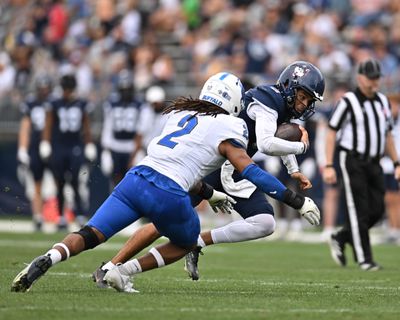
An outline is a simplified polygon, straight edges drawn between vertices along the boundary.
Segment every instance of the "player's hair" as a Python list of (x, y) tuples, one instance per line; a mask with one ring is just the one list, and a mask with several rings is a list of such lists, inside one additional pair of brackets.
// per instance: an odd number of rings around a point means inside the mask
[(191, 97), (180, 97), (173, 101), (171, 105), (166, 108), (163, 112), (163, 114), (167, 114), (171, 112), (191, 111), (195, 111), (197, 116), (197, 114), (202, 115), (208, 115), (215, 116), (218, 114), (230, 114), (220, 107), (216, 105), (206, 101), (198, 99), (195, 99)]

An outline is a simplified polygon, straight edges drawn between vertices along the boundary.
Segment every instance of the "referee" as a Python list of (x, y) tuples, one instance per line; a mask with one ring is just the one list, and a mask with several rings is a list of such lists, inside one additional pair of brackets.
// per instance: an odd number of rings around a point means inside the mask
[(346, 258), (344, 253), (345, 245), (348, 244), (352, 247), (355, 259), (362, 270), (371, 271), (378, 271), (381, 267), (374, 261), (370, 242), (369, 229), (373, 226), (383, 217), (385, 209), (384, 204), (384, 175), (379, 162), (385, 151), (395, 165), (395, 179), (400, 181), (400, 167), (391, 131), (393, 126), (390, 105), (387, 97), (378, 91), (381, 74), (380, 63), (372, 58), (362, 62), (358, 65), (357, 84), (356, 90), (345, 93), (338, 103), (329, 121), (329, 127), (326, 142), (326, 165), (323, 171), (323, 178), (326, 183), (331, 184), (336, 183), (336, 174), (333, 164), (335, 147), (339, 147), (339, 159), (346, 199), (347, 211), (346, 222), (340, 230), (331, 236), (330, 247), (332, 257), (336, 263), (342, 266), (346, 266)]

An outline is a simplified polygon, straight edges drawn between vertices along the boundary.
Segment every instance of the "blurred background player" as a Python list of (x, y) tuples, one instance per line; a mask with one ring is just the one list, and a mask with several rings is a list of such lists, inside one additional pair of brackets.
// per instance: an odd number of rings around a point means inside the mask
[(106, 176), (111, 176), (111, 182), (112, 186), (117, 185), (131, 166), (131, 164), (136, 155), (142, 148), (143, 131), (148, 131), (147, 127), (152, 124), (141, 119), (141, 112), (145, 104), (135, 96), (135, 90), (131, 73), (126, 70), (122, 70), (118, 76), (116, 89), (104, 104), (104, 118), (101, 140), (103, 150), (101, 156), (101, 169)]
[(160, 86), (155, 85), (150, 87), (146, 90), (145, 100), (151, 108), (146, 108), (147, 116), (143, 116), (143, 120), (149, 123), (148, 129), (143, 138), (143, 149), (146, 150), (150, 142), (154, 137), (159, 136), (163, 129), (167, 119), (167, 116), (163, 112), (165, 108), (166, 104), (165, 100), (166, 96), (165, 90)]
[[(49, 105), (49, 108), (46, 113), (46, 120), (43, 132), (43, 137), (39, 147), (40, 156), (44, 159), (49, 162), (57, 187), (57, 197), (59, 214), (60, 218), (58, 224), (59, 231), (67, 228), (67, 221), (64, 211), (65, 200), (64, 193), (64, 188), (67, 181), (71, 185), (74, 195), (74, 206), (73, 210), (79, 224), (84, 224), (85, 220), (85, 209), (79, 188), (80, 179), (79, 178), (80, 170), (85, 162), (85, 158), (91, 162), (95, 160), (97, 156), (96, 146), (92, 143), (88, 105), (87, 101), (77, 98), (75, 94), (76, 84), (76, 77), (72, 74), (66, 74), (61, 77), (60, 84), (62, 91), (62, 97), (53, 100)], [(86, 176), (90, 173), (86, 172), (84, 173)]]
[(146, 90), (145, 95), (144, 107), (141, 109), (140, 122), (139, 126), (140, 126), (142, 134), (142, 142), (135, 154), (133, 160), (133, 165), (137, 163), (144, 158), (147, 153), (147, 148), (151, 140), (155, 137), (160, 135), (168, 117), (163, 112), (166, 106), (166, 95), (165, 91), (162, 87), (157, 85), (153, 85)]
[[(49, 98), (52, 88), (52, 84), (51, 79), (47, 76), (39, 76), (35, 82), (35, 93), (28, 95), (24, 103), (21, 104), (21, 109), (23, 116), (21, 120), (19, 134), (17, 158), (22, 165), (30, 169), (34, 182), (34, 188), (31, 203), (32, 216), (35, 230), (37, 231), (41, 230), (43, 220), (42, 213), (43, 204), (42, 189), (42, 181), (45, 168), (45, 164), (39, 154), (39, 145), (45, 124), (45, 117), (46, 109), (49, 103)], [(26, 175), (23, 180), (27, 181)]]

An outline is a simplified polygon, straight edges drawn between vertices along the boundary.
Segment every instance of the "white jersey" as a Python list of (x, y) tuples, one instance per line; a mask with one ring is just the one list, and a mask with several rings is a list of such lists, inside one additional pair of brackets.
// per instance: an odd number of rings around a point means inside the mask
[(248, 138), (248, 131), (245, 122), (241, 119), (228, 115), (220, 114), (215, 117), (202, 115), (194, 116), (194, 112), (183, 111), (171, 114), (160, 136), (156, 137), (151, 141), (147, 151), (148, 155), (137, 165), (145, 165), (150, 167), (171, 179), (181, 186), (185, 191), (189, 191), (197, 182), (210, 173), (221, 167), (226, 159), (220, 154), (218, 148), (221, 142), (228, 140), (233, 140), (244, 148), (247, 148)]

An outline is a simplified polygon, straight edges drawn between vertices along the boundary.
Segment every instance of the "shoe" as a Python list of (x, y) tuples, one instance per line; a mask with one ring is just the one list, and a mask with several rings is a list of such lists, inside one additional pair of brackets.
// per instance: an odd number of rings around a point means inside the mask
[(382, 270), (382, 267), (378, 264), (374, 262), (365, 262), (360, 264), (360, 268), (364, 271), (377, 271)]
[(130, 280), (129, 276), (124, 274), (122, 274), (126, 272), (121, 273), (121, 271), (124, 267), (121, 263), (114, 268), (110, 270), (105, 274), (104, 279), (108, 285), (120, 292), (135, 293), (140, 292), (133, 288), (133, 284)]
[(92, 273), (92, 279), (96, 284), (98, 288), (108, 288), (110, 287), (104, 279), (105, 274), (110, 270), (103, 270), (102, 268), (105, 264), (103, 261), (101, 265), (95, 272)]
[(198, 247), (187, 254), (186, 253), (185, 260), (185, 264), (184, 268), (187, 272), (190, 278), (194, 281), (200, 280), (199, 279), (198, 261), (200, 253), (202, 256), (204, 252), (202, 252), (200, 247)]
[(11, 291), (18, 292), (24, 292), (28, 291), (31, 287), (41, 276), (45, 274), (50, 267), (51, 267), (52, 263), (50, 256), (40, 256), (35, 258), (32, 262), (17, 275), (13, 281)]
[(34, 232), (38, 232), (42, 231), (42, 221), (35, 221), (33, 222), (34, 228)]
[(346, 258), (344, 254), (344, 248), (345, 244), (340, 242), (337, 238), (336, 234), (332, 234), (329, 241), (329, 245), (332, 258), (333, 258), (334, 262), (340, 266), (346, 266)]

